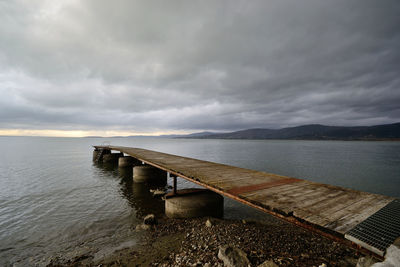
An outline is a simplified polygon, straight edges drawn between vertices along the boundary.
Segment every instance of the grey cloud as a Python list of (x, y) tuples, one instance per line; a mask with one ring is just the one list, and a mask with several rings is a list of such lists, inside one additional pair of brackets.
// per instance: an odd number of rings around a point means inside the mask
[(310, 123), (337, 125), (363, 125), (396, 122), (400, 119), (400, 65), (400, 16), (400, 4), (395, 1), (233, 1), (42, 1), (40, 5), (24, 1), (0, 1), (0, 92), (3, 98), (0, 102), (0, 128), (109, 129), (137, 131), (176, 130), (232, 130), (255, 127), (279, 127)]

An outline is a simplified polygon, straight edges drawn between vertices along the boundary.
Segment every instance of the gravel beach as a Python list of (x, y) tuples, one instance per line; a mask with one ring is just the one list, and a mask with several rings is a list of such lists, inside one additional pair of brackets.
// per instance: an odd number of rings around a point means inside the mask
[(223, 266), (223, 262), (218, 257), (219, 247), (225, 245), (236, 247), (245, 252), (252, 266), (257, 266), (267, 260), (272, 261), (279, 266), (355, 266), (360, 255), (352, 249), (326, 238), (282, 221), (274, 219), (262, 223), (236, 220), (223, 220), (211, 218), (181, 219), (168, 219), (164, 217), (158, 220), (158, 224), (151, 227), (147, 230), (139, 230), (143, 233), (139, 243), (132, 247), (121, 249), (101, 259), (94, 260), (93, 255), (85, 254), (72, 259), (53, 259), (48, 266), (178, 266)]

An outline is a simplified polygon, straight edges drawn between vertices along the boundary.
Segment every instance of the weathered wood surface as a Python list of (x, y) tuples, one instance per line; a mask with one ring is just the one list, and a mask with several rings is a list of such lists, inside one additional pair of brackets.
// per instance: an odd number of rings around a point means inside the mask
[(158, 167), (178, 176), (195, 182), (227, 196), (269, 212), (276, 215), (281, 215), (295, 218), (302, 222), (317, 226), (321, 229), (327, 229), (342, 235), (395, 199), (391, 197), (369, 193), (288, 177), (205, 161), (158, 152), (137, 148), (113, 146), (94, 146), (98, 148), (105, 148), (123, 152), (148, 164)]

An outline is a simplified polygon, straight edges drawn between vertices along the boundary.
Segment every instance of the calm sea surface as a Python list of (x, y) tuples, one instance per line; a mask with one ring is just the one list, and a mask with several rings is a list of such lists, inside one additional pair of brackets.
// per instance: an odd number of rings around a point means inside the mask
[[(0, 266), (8, 266), (45, 265), (53, 256), (70, 257), (89, 251), (99, 258), (117, 249), (135, 244), (139, 234), (133, 230), (142, 216), (148, 213), (162, 214), (164, 205), (161, 200), (152, 198), (146, 186), (133, 184), (130, 178), (132, 174), (128, 171), (120, 171), (116, 168), (96, 165), (92, 163), (92, 145), (101, 144), (107, 140), (113, 145), (138, 147), (284, 175), (376, 193), (400, 197), (400, 142), (352, 142), (330, 141), (261, 141), (227, 140), (199, 140), (144, 138), (53, 138), (31, 137), (0, 137), (0, 146), (2, 150), (0, 154)], [(251, 218), (262, 219), (264, 215), (259, 212), (230, 200), (225, 201), (225, 218)], [(192, 186), (189, 182), (179, 181), (180, 188)]]

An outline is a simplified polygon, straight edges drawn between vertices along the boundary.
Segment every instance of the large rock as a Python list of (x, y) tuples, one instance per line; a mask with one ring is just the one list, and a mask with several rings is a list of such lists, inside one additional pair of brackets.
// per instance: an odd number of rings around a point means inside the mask
[(375, 260), (371, 257), (369, 256), (365, 256), (367, 257), (362, 257), (358, 259), (356, 267), (369, 267), (373, 265), (375, 262), (376, 264), (376, 260)]
[(137, 225), (135, 229), (136, 231), (149, 230), (151, 229), (151, 225), (142, 224), (138, 224), (140, 225)]
[(277, 267), (279, 266), (272, 261), (270, 260), (266, 260), (268, 261), (265, 261), (261, 264), (257, 266), (259, 267)]
[(157, 220), (154, 214), (149, 214), (145, 216), (143, 222), (143, 224), (148, 225), (153, 225), (157, 224)]
[(379, 262), (372, 265), (372, 267), (396, 267), (400, 266), (400, 248), (395, 245), (392, 245), (386, 250), (385, 259), (383, 262)]
[(250, 263), (247, 257), (246, 253), (239, 249), (231, 246), (220, 246), (218, 254), (218, 258), (222, 260), (224, 262), (224, 266), (231, 267), (245, 267), (250, 266)]

